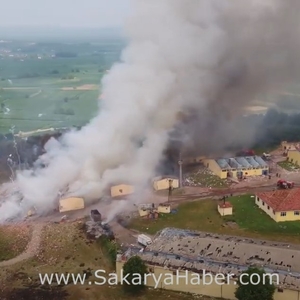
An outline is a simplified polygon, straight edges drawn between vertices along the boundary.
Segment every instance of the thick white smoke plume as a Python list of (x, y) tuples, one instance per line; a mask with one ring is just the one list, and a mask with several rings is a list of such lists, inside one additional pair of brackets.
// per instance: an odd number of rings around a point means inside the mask
[(299, 75), (299, 60), (293, 61), (299, 54), (299, 1), (270, 1), (271, 5), (261, 5), (258, 1), (194, 0), (135, 0), (132, 4), (134, 11), (128, 22), (127, 30), (130, 41), (129, 45), (122, 54), (122, 62), (113, 66), (102, 82), (104, 98), (98, 116), (80, 131), (66, 134), (60, 142), (50, 141), (47, 145), (47, 152), (41, 159), (47, 167), (19, 173), (16, 182), (24, 197), (20, 205), (18, 196), (5, 198), (0, 208), (0, 221), (4, 221), (34, 206), (39, 213), (45, 213), (57, 206), (57, 194), (68, 187), (71, 194), (84, 197), (88, 201), (99, 199), (110, 184), (128, 181), (142, 188), (153, 176), (168, 142), (168, 136), (178, 121), (177, 117), (179, 112), (195, 112), (208, 111), (204, 119), (209, 120), (215, 116), (215, 111), (233, 110), (252, 100), (255, 95)]

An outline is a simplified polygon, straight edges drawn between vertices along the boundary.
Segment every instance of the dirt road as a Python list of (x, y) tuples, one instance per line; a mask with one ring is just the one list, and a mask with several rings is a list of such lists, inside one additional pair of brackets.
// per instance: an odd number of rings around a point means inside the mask
[(5, 267), (10, 266), (28, 259), (36, 255), (38, 251), (40, 245), (41, 239), (41, 235), (44, 224), (40, 223), (36, 223), (33, 230), (31, 239), (27, 246), (25, 251), (19, 255), (12, 259), (5, 261), (0, 262), (0, 267)]

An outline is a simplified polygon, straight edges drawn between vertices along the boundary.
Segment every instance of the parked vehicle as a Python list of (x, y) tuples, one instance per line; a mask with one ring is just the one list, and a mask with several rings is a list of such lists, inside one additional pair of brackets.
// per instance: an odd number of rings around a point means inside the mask
[(92, 210), (91, 209), (90, 216), (92, 220), (92, 221), (97, 222), (101, 222), (102, 220), (102, 218), (100, 212), (96, 209)]
[(271, 155), (268, 153), (263, 153), (263, 158), (266, 160), (270, 160), (271, 159)]
[(152, 244), (152, 239), (144, 234), (140, 234), (139, 236), (138, 234), (137, 241), (140, 245), (141, 245), (145, 247), (150, 246), (148, 245)]
[(284, 180), (280, 179), (279, 181), (278, 179), (277, 186), (278, 188), (283, 189), (290, 189), (294, 187), (294, 182)]

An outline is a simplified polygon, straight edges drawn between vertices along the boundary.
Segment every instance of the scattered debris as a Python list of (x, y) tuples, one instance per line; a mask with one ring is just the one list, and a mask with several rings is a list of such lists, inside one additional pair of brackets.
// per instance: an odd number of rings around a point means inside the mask
[(114, 235), (108, 224), (104, 223), (95, 222), (91, 221), (87, 221), (85, 224), (87, 229), (86, 231), (89, 236), (97, 239), (103, 235), (105, 235), (112, 239), (114, 239)]

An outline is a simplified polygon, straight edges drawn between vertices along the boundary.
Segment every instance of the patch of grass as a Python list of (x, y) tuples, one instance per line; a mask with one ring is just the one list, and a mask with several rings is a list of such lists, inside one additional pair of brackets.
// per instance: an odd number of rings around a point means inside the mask
[(0, 226), (0, 261), (8, 260), (15, 257), (24, 251), (30, 239), (31, 235), (31, 228), (28, 226), (16, 225), (18, 226)]
[[(129, 226), (134, 229), (151, 234), (153, 234), (166, 227), (174, 227), (201, 231), (217, 233), (221, 234), (234, 235), (285, 242), (300, 243), (300, 221), (286, 222), (277, 223), (255, 205), (254, 199), (249, 195), (230, 197), (228, 201), (233, 204), (234, 212), (232, 216), (221, 217), (217, 210), (217, 202), (211, 199), (186, 203), (179, 205), (177, 214), (161, 214), (157, 220), (153, 220), (138, 218), (133, 219)], [(228, 222), (234, 222), (237, 226), (229, 226)]]
[(299, 166), (290, 162), (287, 159), (286, 161), (280, 162), (277, 164), (281, 167), (289, 171), (291, 171), (298, 170), (299, 168)]

